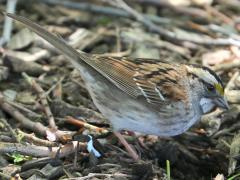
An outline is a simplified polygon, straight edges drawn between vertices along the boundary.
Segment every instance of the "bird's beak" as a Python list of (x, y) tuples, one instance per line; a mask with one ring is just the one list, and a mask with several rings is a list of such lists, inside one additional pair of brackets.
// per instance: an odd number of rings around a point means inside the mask
[(220, 97), (215, 99), (214, 98), (214, 103), (219, 107), (227, 110), (230, 109), (230, 108), (227, 101), (226, 97)]

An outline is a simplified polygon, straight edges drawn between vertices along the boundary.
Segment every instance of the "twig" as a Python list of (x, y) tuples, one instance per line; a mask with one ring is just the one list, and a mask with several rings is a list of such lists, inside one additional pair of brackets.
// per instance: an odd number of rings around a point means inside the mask
[[(1, 47), (4, 43), (9, 41), (11, 36), (12, 30), (12, 22), (13, 20), (8, 17), (6, 17), (5, 20), (4, 24), (3, 35), (1, 39), (0, 40), (0, 45)], [(6, 11), (10, 13), (14, 13), (16, 8), (17, 0), (8, 0), (7, 3)]]
[[(29, 145), (25, 145), (18, 143), (10, 143), (0, 142), (0, 154), (13, 153), (17, 153), (30, 156), (39, 157), (55, 157), (58, 152), (58, 157), (63, 158), (61, 157), (65, 157), (75, 152), (75, 146), (71, 143), (65, 145), (61, 147), (60, 147), (60, 151), (59, 148), (59, 147), (52, 147), (50, 150), (49, 147), (41, 146)], [(80, 149), (86, 149), (86, 143), (83, 143), (79, 142), (80, 146), (79, 150)]]
[(60, 80), (57, 81), (57, 83), (55, 83), (52, 87), (48, 89), (49, 90), (44, 93), (46, 98), (59, 84), (63, 82), (61, 81), (63, 81), (65, 77), (61, 77)]
[(70, 178), (67, 179), (69, 180), (86, 180), (98, 178), (109, 179), (124, 179), (128, 178), (132, 179), (131, 178), (134, 176), (120, 173), (111, 174), (97, 173), (90, 173), (86, 176), (82, 177)]
[[(221, 33), (221, 34), (229, 36), (235, 39), (238, 39), (239, 41), (240, 37), (239, 35), (234, 33), (231, 31), (229, 31), (225, 28), (220, 25), (214, 24), (210, 24), (204, 27), (208, 28), (207, 29), (216, 33)], [(209, 31), (208, 32), (209, 34)]]
[(33, 134), (28, 134), (24, 132), (19, 129), (17, 129), (17, 133), (21, 136), (22, 139), (27, 141), (35, 145), (40, 145), (48, 147), (53, 147), (58, 145), (54, 142), (53, 142), (46, 140), (41, 139), (37, 137)]
[(235, 104), (239, 104), (240, 102), (240, 90), (232, 90), (228, 91), (225, 93), (227, 97), (227, 100), (230, 102)]
[(12, 128), (10, 125), (5, 119), (1, 118), (0, 120), (3, 124), (4, 122), (4, 124), (9, 131), (11, 135), (15, 142), (19, 142), (19, 139), (16, 133)]
[(77, 141), (77, 146), (76, 144), (77, 147), (74, 153), (73, 166), (75, 170), (77, 167), (78, 153), (78, 151), (77, 151), (79, 147), (79, 141)]
[(73, 124), (81, 128), (83, 128), (83, 127), (96, 132), (101, 134), (105, 134), (110, 132), (106, 129), (97, 127), (93, 125), (89, 124), (88, 123), (78, 119), (72, 118), (74, 117), (67, 116), (66, 118), (68, 123)]
[(231, 90), (235, 87), (235, 81), (236, 79), (239, 75), (239, 71), (235, 72), (233, 76), (231, 78), (227, 84), (225, 88), (225, 91), (226, 93)]
[(210, 12), (211, 15), (212, 13), (212, 16), (215, 16), (222, 20), (224, 23), (233, 25), (234, 23), (234, 22), (231, 18), (217, 10), (216, 8), (210, 6), (206, 6), (206, 10)]
[(13, 139), (8, 136), (10, 135), (0, 135), (0, 141), (7, 142), (11, 142), (15, 143), (17, 141), (13, 141)]
[(180, 151), (193, 162), (195, 163), (199, 162), (199, 158), (190, 150), (185, 146), (180, 143), (176, 141), (175, 142), (178, 146), (179, 151)]
[(25, 61), (25, 53), (21, 52), (21, 53), (14, 51), (9, 50), (5, 50), (4, 53), (3, 64), (8, 67), (14, 72), (19, 73), (25, 72), (29, 74), (34, 76), (38, 76), (52, 69), (48, 66), (41, 65), (36, 62), (29, 62)]
[(223, 112), (223, 110), (221, 109), (216, 109), (216, 110), (210, 113), (203, 116), (202, 115), (201, 122), (205, 128), (207, 136), (211, 136), (218, 131), (220, 127), (222, 122), (219, 117), (220, 117), (220, 116)]
[(31, 54), (27, 52), (18, 51), (14, 50), (8, 50), (10, 49), (6, 50), (5, 49), (4, 54), (5, 54), (9, 56), (15, 57), (21, 59), (22, 61), (29, 62), (33, 62), (38, 61), (42, 59), (46, 59), (50, 57), (50, 54), (48, 50), (44, 49), (38, 51), (32, 54)]
[(0, 105), (1, 109), (2, 109), (10, 115), (15, 119), (24, 127), (28, 129), (38, 133), (44, 136), (46, 135), (46, 132), (48, 128), (44, 126), (40, 123), (38, 122), (34, 122), (29, 119), (22, 114), (16, 109), (9, 104), (4, 100), (4, 97), (2, 93), (0, 93)]
[(87, 108), (83, 106), (79, 106), (77, 107), (69, 104), (63, 101), (59, 100), (53, 100), (51, 104), (52, 110), (55, 115), (59, 117), (65, 117), (70, 115), (76, 117), (83, 117), (83, 118), (88, 120), (88, 122), (93, 122), (96, 124), (108, 124), (106, 119), (99, 113), (91, 109)]
[[(240, 122), (236, 122), (238, 123), (234, 123), (231, 127), (222, 129), (223, 130), (220, 130), (217, 132), (211, 137), (216, 138), (217, 138), (226, 134), (230, 134), (229, 133), (234, 131), (235, 130), (240, 129)], [(239, 114), (240, 110), (240, 106), (238, 104), (236, 107), (237, 114)]]
[(212, 136), (214, 138), (220, 138), (218, 137), (223, 136), (230, 133), (231, 132), (232, 132), (240, 128), (240, 123), (236, 123), (238, 124), (235, 124), (229, 128), (226, 128), (219, 131)]
[(239, 2), (238, 0), (226, 0), (228, 1), (224, 0), (218, 0), (217, 2), (225, 7), (233, 9), (232, 8), (239, 10), (240, 9)]
[(175, 6), (174, 6), (167, 2), (169, 1), (150, 0), (134, 0), (145, 5), (154, 5), (155, 7), (159, 7), (168, 8), (174, 11), (174, 12), (184, 14), (198, 18), (210, 19), (209, 18), (209, 14), (205, 13), (207, 12), (199, 8), (191, 7)]
[(105, 164), (98, 164), (97, 167), (110, 168), (112, 167), (121, 168), (121, 165), (117, 164), (107, 163), (103, 163)]
[(76, 49), (81, 50), (82, 50), (93, 44), (94, 44), (102, 40), (104, 36), (103, 35), (104, 33), (105, 35), (107, 30), (105, 28), (101, 28), (95, 32), (94, 33), (89, 31), (85, 29), (83, 29), (79, 30), (74, 33), (69, 37), (70, 41), (69, 44)]
[(119, 52), (107, 53), (102, 54), (98, 54), (98, 56), (104, 57), (115, 56), (113, 57), (118, 57), (129, 56), (131, 53), (133, 48), (131, 47), (133, 46), (129, 47), (126, 51)]
[(190, 57), (190, 51), (188, 49), (181, 46), (176, 45), (171, 43), (167, 41), (165, 41), (149, 36), (149, 38), (144, 38), (144, 36), (140, 38), (137, 36), (138, 38), (133, 37), (135, 36), (131, 36), (131, 34), (136, 34), (136, 32), (130, 30), (126, 32), (122, 32), (121, 35), (124, 41), (128, 42), (141, 43), (147, 44), (147, 45), (159, 48), (164, 48), (170, 51), (175, 52), (185, 57)]
[(30, 77), (25, 73), (22, 73), (23, 76), (27, 81), (34, 89), (37, 92), (40, 99), (41, 103), (43, 106), (44, 111), (47, 117), (49, 122), (49, 126), (54, 130), (58, 129), (57, 128), (57, 126), (56, 126), (54, 118), (49, 106), (46, 96), (44, 91), (39, 84), (37, 84), (35, 80)]
[(235, 86), (235, 81), (238, 77), (239, 75), (239, 71), (236, 71), (229, 81), (227, 85), (226, 84), (225, 93), (227, 98), (229, 102), (234, 103), (239, 103), (240, 101), (240, 91), (238, 90), (233, 90)]
[(30, 110), (23, 106), (19, 103), (7, 100), (6, 98), (5, 100), (6, 102), (16, 108), (24, 112), (28, 113), (29, 116), (32, 116), (36, 118), (42, 118), (42, 115), (36, 113)]
[(240, 66), (240, 61), (235, 61), (228, 63), (224, 63), (213, 66), (212, 69), (215, 71), (228, 71), (234, 68), (239, 68)]
[(119, 28), (120, 27), (116, 26), (116, 51), (117, 53), (121, 52), (122, 47), (121, 46), (120, 32)]
[(235, 156), (239, 155), (240, 147), (239, 149), (240, 143), (240, 135), (239, 133), (235, 136), (234, 137), (231, 143), (229, 157), (228, 173), (229, 174), (235, 173), (234, 172), (237, 165), (237, 160), (233, 157), (237, 157)]

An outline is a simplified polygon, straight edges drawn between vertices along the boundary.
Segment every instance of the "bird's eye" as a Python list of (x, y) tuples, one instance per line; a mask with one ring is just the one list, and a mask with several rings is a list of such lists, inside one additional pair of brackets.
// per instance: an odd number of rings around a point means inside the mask
[(207, 87), (208, 91), (213, 92), (215, 89), (213, 85), (208, 84)]

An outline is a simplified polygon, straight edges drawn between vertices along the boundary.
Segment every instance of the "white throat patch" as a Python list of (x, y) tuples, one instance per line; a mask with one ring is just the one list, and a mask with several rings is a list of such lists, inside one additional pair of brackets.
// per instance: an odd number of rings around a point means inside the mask
[(205, 114), (211, 111), (215, 106), (214, 101), (213, 103), (212, 99), (206, 98), (201, 98), (200, 103), (200, 105), (204, 114)]

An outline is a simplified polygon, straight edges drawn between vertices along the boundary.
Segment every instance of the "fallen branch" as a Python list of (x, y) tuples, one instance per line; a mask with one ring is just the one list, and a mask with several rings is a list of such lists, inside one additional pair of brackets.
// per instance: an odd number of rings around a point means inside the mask
[(198, 18), (210, 19), (209, 18), (209, 14), (205, 11), (199, 8), (192, 7), (176, 6), (172, 5), (166, 1), (152, 0), (134, 0), (144, 5), (153, 5), (158, 7), (167, 8), (168, 8), (174, 11), (174, 12), (183, 14), (191, 16)]
[[(24, 155), (36, 157), (55, 157), (57, 154), (59, 158), (65, 157), (75, 152), (75, 149), (77, 147), (72, 144), (74, 143), (71, 143), (64, 145), (61, 147), (54, 147), (50, 148), (43, 146), (28, 145), (24, 145), (19, 143), (12, 143), (0, 142), (0, 154), (13, 153), (18, 153)], [(80, 143), (79, 141), (79, 149), (83, 148), (86, 149), (86, 143)]]
[(54, 142), (53, 142), (46, 140), (41, 139), (37, 137), (32, 133), (33, 134), (28, 134), (24, 132), (19, 129), (17, 129), (18, 136), (19, 134), (21, 138), (21, 139), (26, 141), (30, 143), (35, 145), (39, 145), (47, 147), (53, 147), (58, 145)]
[(74, 117), (67, 116), (66, 118), (68, 123), (72, 124), (81, 128), (83, 128), (83, 127), (92, 131), (94, 131), (98, 133), (103, 134), (109, 133), (110, 132), (106, 129), (97, 127), (93, 125), (89, 124), (88, 123), (78, 119), (72, 118)]

